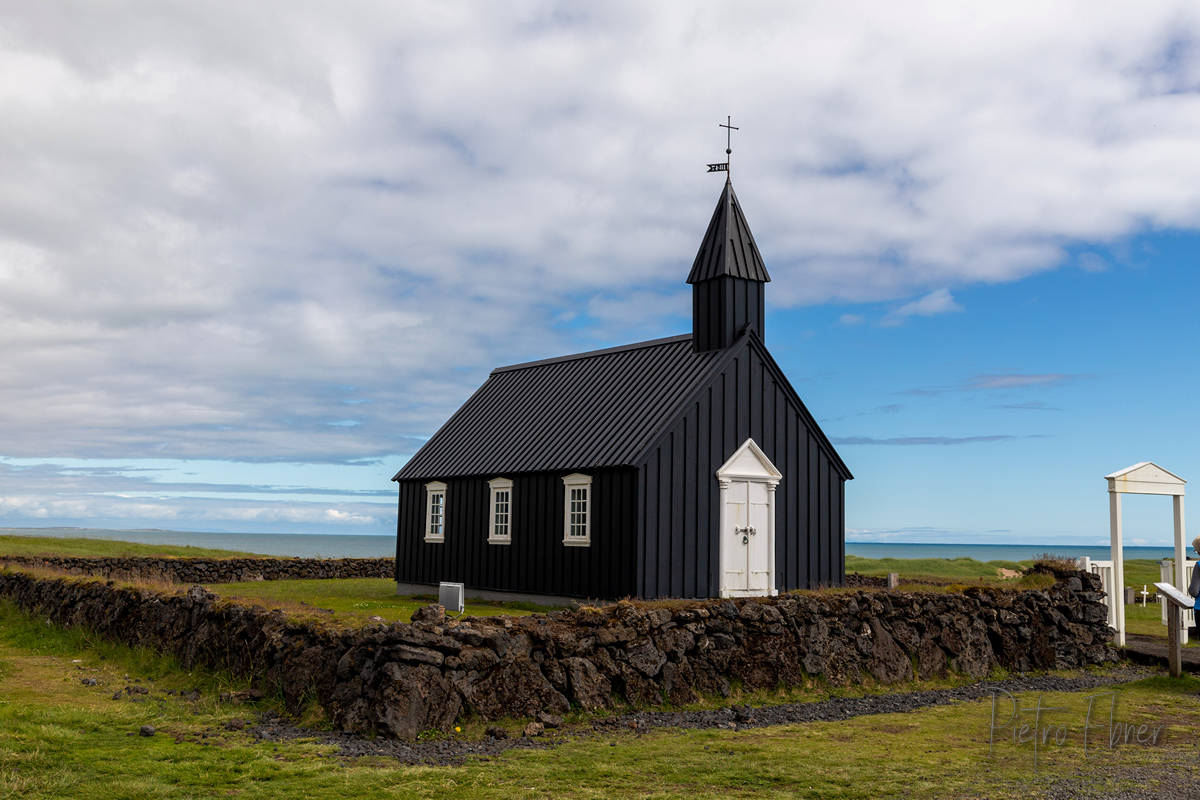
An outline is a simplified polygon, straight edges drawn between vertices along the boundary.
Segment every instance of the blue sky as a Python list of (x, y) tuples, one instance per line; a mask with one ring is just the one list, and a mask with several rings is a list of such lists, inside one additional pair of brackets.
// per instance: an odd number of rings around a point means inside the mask
[[(0, 519), (0, 526), (64, 525), (230, 531), (387, 533), (395, 523), (390, 476), (496, 366), (687, 331), (687, 273), (721, 185), (703, 170), (725, 147), (718, 121), (734, 115), (734, 183), (769, 269), (767, 343), (856, 475), (848, 490), (848, 537), (857, 540), (1100, 543), (1108, 536), (1103, 474), (1148, 459), (1187, 478), (1200, 474), (1195, 255), (1200, 249), (1200, 13), (1190, 3), (1148, 2), (1129, 9), (1074, 3), (975, 7), (958, 4), (631, 3), (411, 4), (356, 2), (335, 10), (301, 4), (132, 4), (117, 10), (83, 7), (68, 21), (47, 4), (0, 6), (0, 171)], [(1170, 506), (1150, 498), (1126, 502), (1130, 543), (1167, 542)]]

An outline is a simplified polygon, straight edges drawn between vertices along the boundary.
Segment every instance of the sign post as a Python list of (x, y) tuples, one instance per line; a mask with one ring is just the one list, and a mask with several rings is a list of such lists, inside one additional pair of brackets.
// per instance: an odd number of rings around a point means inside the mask
[(1193, 607), (1193, 600), (1190, 596), (1168, 583), (1159, 582), (1154, 584), (1168, 606), (1168, 657), (1170, 676), (1174, 678), (1181, 677), (1182, 671), (1181, 610)]

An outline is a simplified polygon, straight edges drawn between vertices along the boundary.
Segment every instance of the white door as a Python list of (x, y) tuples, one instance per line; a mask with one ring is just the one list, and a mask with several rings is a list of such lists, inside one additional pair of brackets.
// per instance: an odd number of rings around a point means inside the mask
[(770, 554), (770, 506), (766, 482), (740, 480), (731, 482), (726, 492), (725, 529), (722, 536), (723, 596), (765, 596), (771, 593)]

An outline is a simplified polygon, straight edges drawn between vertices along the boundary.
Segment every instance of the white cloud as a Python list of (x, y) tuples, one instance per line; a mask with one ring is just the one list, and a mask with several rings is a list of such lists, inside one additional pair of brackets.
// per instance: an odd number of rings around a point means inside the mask
[(884, 318), (883, 323), (892, 325), (901, 324), (905, 318), (916, 316), (934, 316), (939, 314), (963, 311), (962, 306), (956, 302), (948, 289), (943, 288), (934, 291), (918, 299), (902, 305), (891, 312)]
[(956, 302), (950, 292), (943, 288), (934, 291), (917, 300), (901, 306), (896, 313), (905, 316), (930, 316), (945, 313), (963, 311), (962, 306)]
[(734, 14), (718, 3), (505, 4), (278, 3), (175, 5), (144, 1), (113, 8), (82, 5), (67, 20), (53, 4), (21, 4), (0, 27), (0, 320), (0, 455), (338, 460), (411, 452), (495, 365), (672, 332), (687, 309), (683, 283), (720, 187), (702, 167), (722, 154), (716, 118), (735, 114), (734, 168), (740, 197), (771, 271), (770, 301), (775, 308), (830, 301), (903, 303), (888, 320), (958, 310), (947, 287), (1014, 280), (1070, 263), (1078, 243), (1107, 244), (1146, 228), (1200, 228), (1200, 161), (1192, 156), (1200, 130), (1200, 10), (1178, 2), (964, 5), (951, 3), (742, 4)]

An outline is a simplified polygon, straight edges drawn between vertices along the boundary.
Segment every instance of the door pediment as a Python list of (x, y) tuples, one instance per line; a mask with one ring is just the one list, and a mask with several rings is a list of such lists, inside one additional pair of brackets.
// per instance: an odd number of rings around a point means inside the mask
[(716, 478), (723, 480), (756, 480), (777, 483), (783, 476), (752, 438), (748, 438), (716, 472)]

